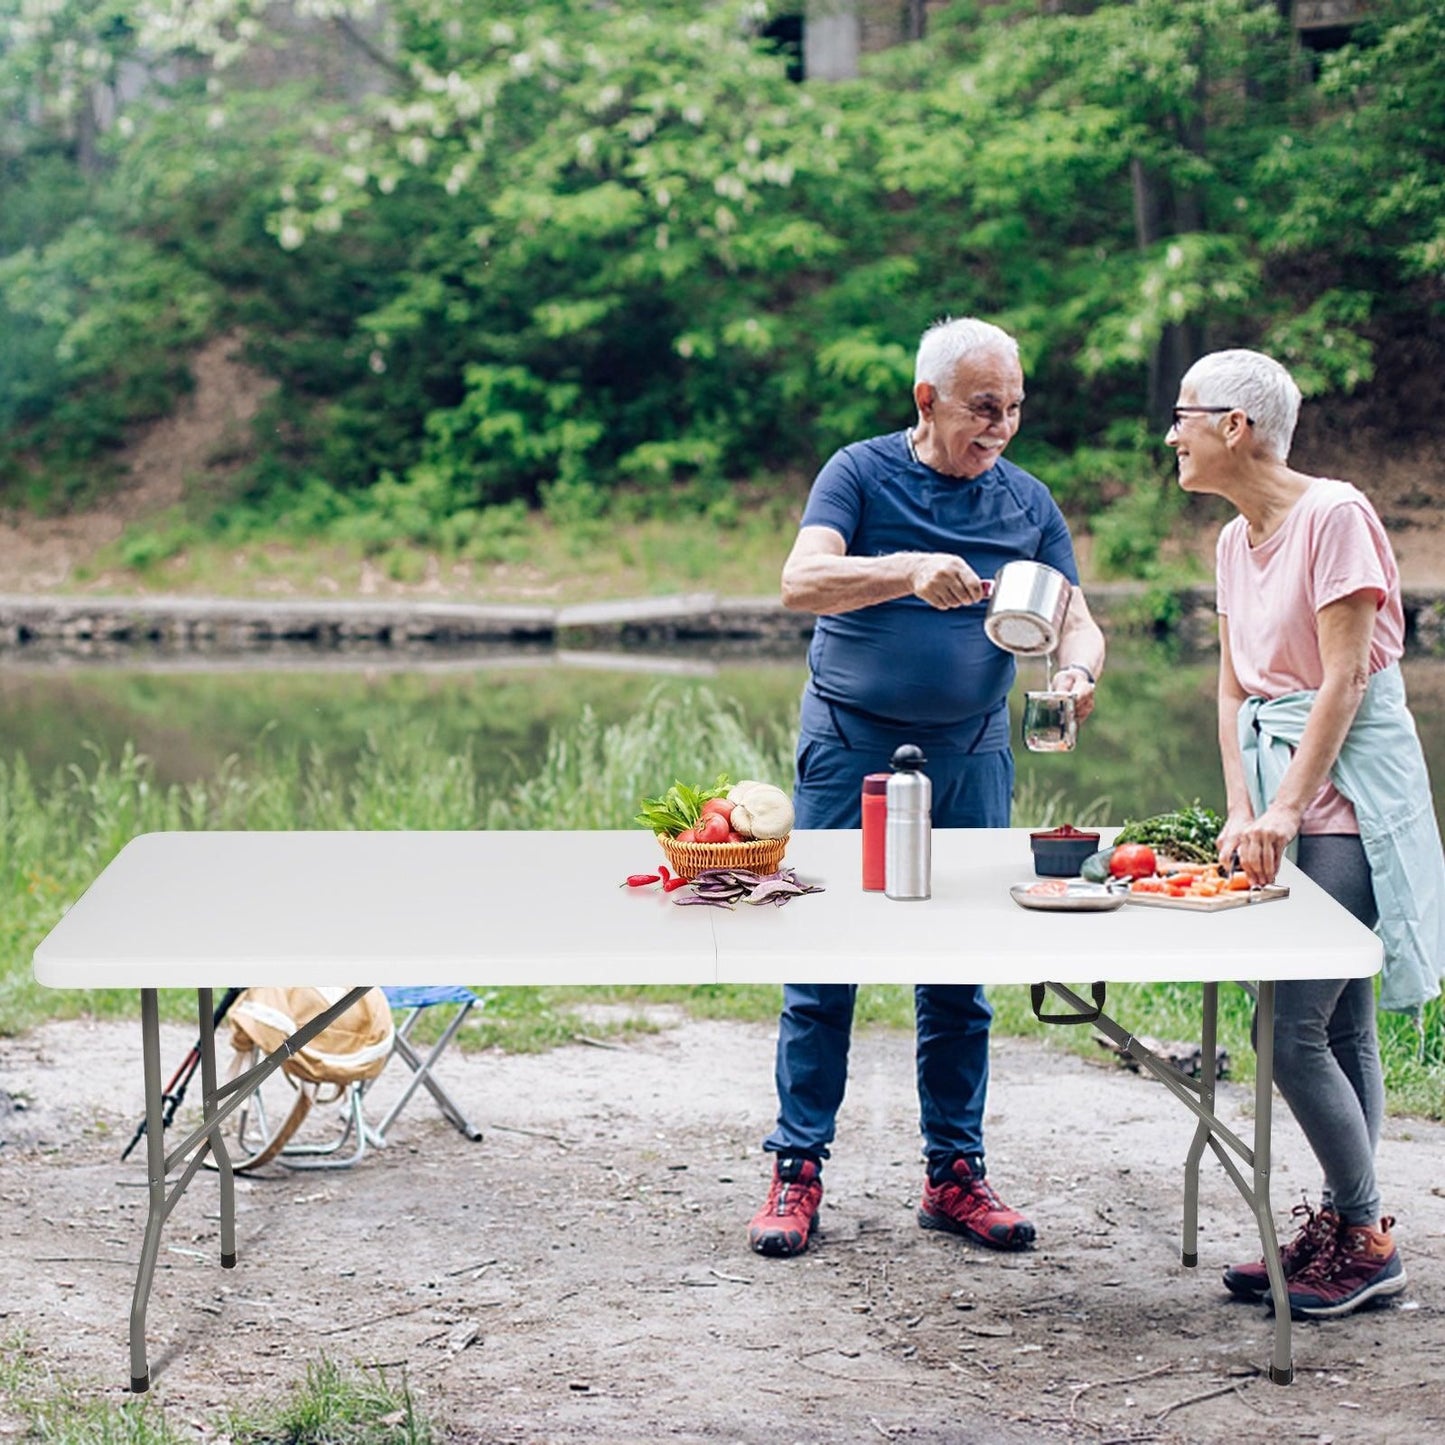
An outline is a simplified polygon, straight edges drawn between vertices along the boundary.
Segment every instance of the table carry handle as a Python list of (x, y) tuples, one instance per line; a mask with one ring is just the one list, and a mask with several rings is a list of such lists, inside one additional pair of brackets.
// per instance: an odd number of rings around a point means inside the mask
[(1040, 1022), (1065, 1025), (1085, 1024), (1098, 1020), (1102, 1015), (1106, 994), (1106, 984), (1102, 981), (1096, 981), (1089, 986), (1095, 1007), (1090, 1011), (1083, 1010), (1064, 1013), (1046, 1014), (1041, 1011), (1047, 985), (1042, 983), (1030, 984), (1031, 1005), (1035, 1016)]

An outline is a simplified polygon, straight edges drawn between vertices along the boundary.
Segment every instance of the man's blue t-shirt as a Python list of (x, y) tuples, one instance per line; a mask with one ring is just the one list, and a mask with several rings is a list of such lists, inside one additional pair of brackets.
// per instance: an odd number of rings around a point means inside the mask
[[(913, 595), (818, 619), (809, 653), (810, 678), (802, 716), (804, 735), (834, 736), (838, 708), (851, 726), (900, 728), (937, 750), (989, 751), (1008, 747), (1007, 696), (1015, 674), (1014, 656), (996, 647), (983, 632), (986, 604), (939, 610)], [(829, 458), (812, 487), (801, 526), (827, 526), (842, 535), (849, 556), (881, 556), (906, 551), (958, 554), (982, 578), (991, 578), (1009, 560), (1028, 559), (1047, 563), (1077, 584), (1076, 560), (1066, 522), (1043, 482), (1003, 458), (976, 479), (945, 476), (915, 459), (904, 431), (847, 446)]]

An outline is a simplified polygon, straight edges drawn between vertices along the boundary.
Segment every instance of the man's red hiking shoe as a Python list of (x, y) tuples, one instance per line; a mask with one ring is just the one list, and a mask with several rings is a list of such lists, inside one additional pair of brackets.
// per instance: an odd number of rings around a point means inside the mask
[(775, 1156), (773, 1177), (766, 1203), (749, 1224), (749, 1244), (754, 1251), (767, 1256), (786, 1257), (800, 1254), (806, 1249), (815, 1226), (823, 1192), (818, 1164), (806, 1156)]
[[(1285, 1282), (1293, 1280), (1335, 1237), (1340, 1228), (1340, 1218), (1328, 1206), (1317, 1212), (1305, 1201), (1293, 1207), (1292, 1217), (1304, 1217), (1304, 1221), (1292, 1238), (1279, 1249)], [(1253, 1301), (1261, 1300), (1271, 1289), (1265, 1262), (1261, 1259), (1254, 1262), (1230, 1266), (1223, 1272), (1223, 1282), (1227, 1290), (1238, 1298)]]
[(920, 1227), (958, 1234), (989, 1247), (1002, 1250), (1026, 1249), (1035, 1239), (1035, 1227), (1019, 1212), (1007, 1206), (980, 1172), (975, 1174), (965, 1159), (957, 1158), (949, 1167), (947, 1176), (936, 1183), (930, 1176), (926, 1181), (917, 1216)]

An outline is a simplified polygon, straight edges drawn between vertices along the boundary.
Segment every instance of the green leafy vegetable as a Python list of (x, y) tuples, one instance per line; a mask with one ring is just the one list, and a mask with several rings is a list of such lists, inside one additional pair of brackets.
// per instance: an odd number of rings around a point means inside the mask
[(1188, 807), (1137, 821), (1127, 820), (1115, 840), (1115, 844), (1130, 843), (1144, 844), (1178, 861), (1213, 862), (1217, 856), (1217, 839), (1224, 826), (1224, 819), (1211, 809), (1202, 806), (1197, 799)]
[(698, 820), (702, 806), (711, 799), (726, 796), (731, 784), (726, 773), (720, 773), (713, 787), (693, 787), (676, 780), (662, 797), (641, 800), (641, 810), (634, 821), (654, 832), (673, 836), (694, 826)]

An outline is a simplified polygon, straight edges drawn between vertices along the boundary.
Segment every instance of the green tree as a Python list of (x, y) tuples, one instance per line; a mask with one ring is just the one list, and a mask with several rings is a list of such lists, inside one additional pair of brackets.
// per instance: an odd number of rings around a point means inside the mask
[(1348, 392), (1373, 375), (1379, 344), (1399, 348), (1403, 360), (1399, 388), (1411, 403), (1402, 408), (1386, 404), (1383, 417), (1392, 427), (1432, 425), (1437, 405), (1419, 386), (1420, 376), (1439, 376), (1439, 345), (1430, 345), (1445, 301), (1445, 73), (1439, 57), (1445, 6), (1440, 0), (1391, 0), (1376, 7), (1348, 46), (1322, 60), (1317, 88), (1308, 96), (1307, 123), (1271, 136), (1254, 175), (1258, 193), (1278, 200), (1262, 214), (1257, 238), (1273, 274), (1288, 284), (1304, 273), (1314, 282), (1314, 294), (1275, 321), (1267, 340), (1313, 393)]
[[(14, 344), (0, 366), (0, 465), (35, 480), (98, 456), (183, 384), (185, 351), (208, 331), (239, 326), (254, 360), (281, 383), (258, 429), (258, 455), (231, 507), (245, 525), (336, 527), (379, 544), (397, 535), (463, 546), (497, 503), (545, 504), (558, 516), (594, 518), (621, 487), (639, 506), (711, 506), (727, 482), (812, 470), (835, 445), (908, 420), (912, 348), (920, 329), (942, 313), (991, 315), (1020, 336), (1030, 380), (1030, 424), (1016, 451), (1070, 500), (1092, 512), (1117, 501), (1115, 551), (1141, 568), (1169, 514), (1154, 426), (1183, 365), (1208, 345), (1261, 344), (1291, 362), (1310, 392), (1346, 392), (1368, 381), (1383, 343), (1439, 310), (1442, 93), (1432, 44), (1441, 0), (1383, 0), (1373, 24), (1308, 85), (1278, 5), (1260, 0), (1107, 0), (1092, 5), (958, 4), (932, 16), (926, 38), (870, 58), (855, 82), (797, 85), (760, 37), (761, 5), (494, 0), (481, 10), (430, 0), (397, 0), (383, 32), (359, 33), (364, 6), (319, 0), (310, 8), (386, 82), (369, 100), (263, 83), (269, 11), (263, 0), (151, 0), (108, 29), (105, 8), (72, 0), (7, 31), (0, 322)], [(79, 114), (144, 58), (151, 88), (82, 159)], [(0, 15), (31, 17), (19, 0), (0, 0)]]

